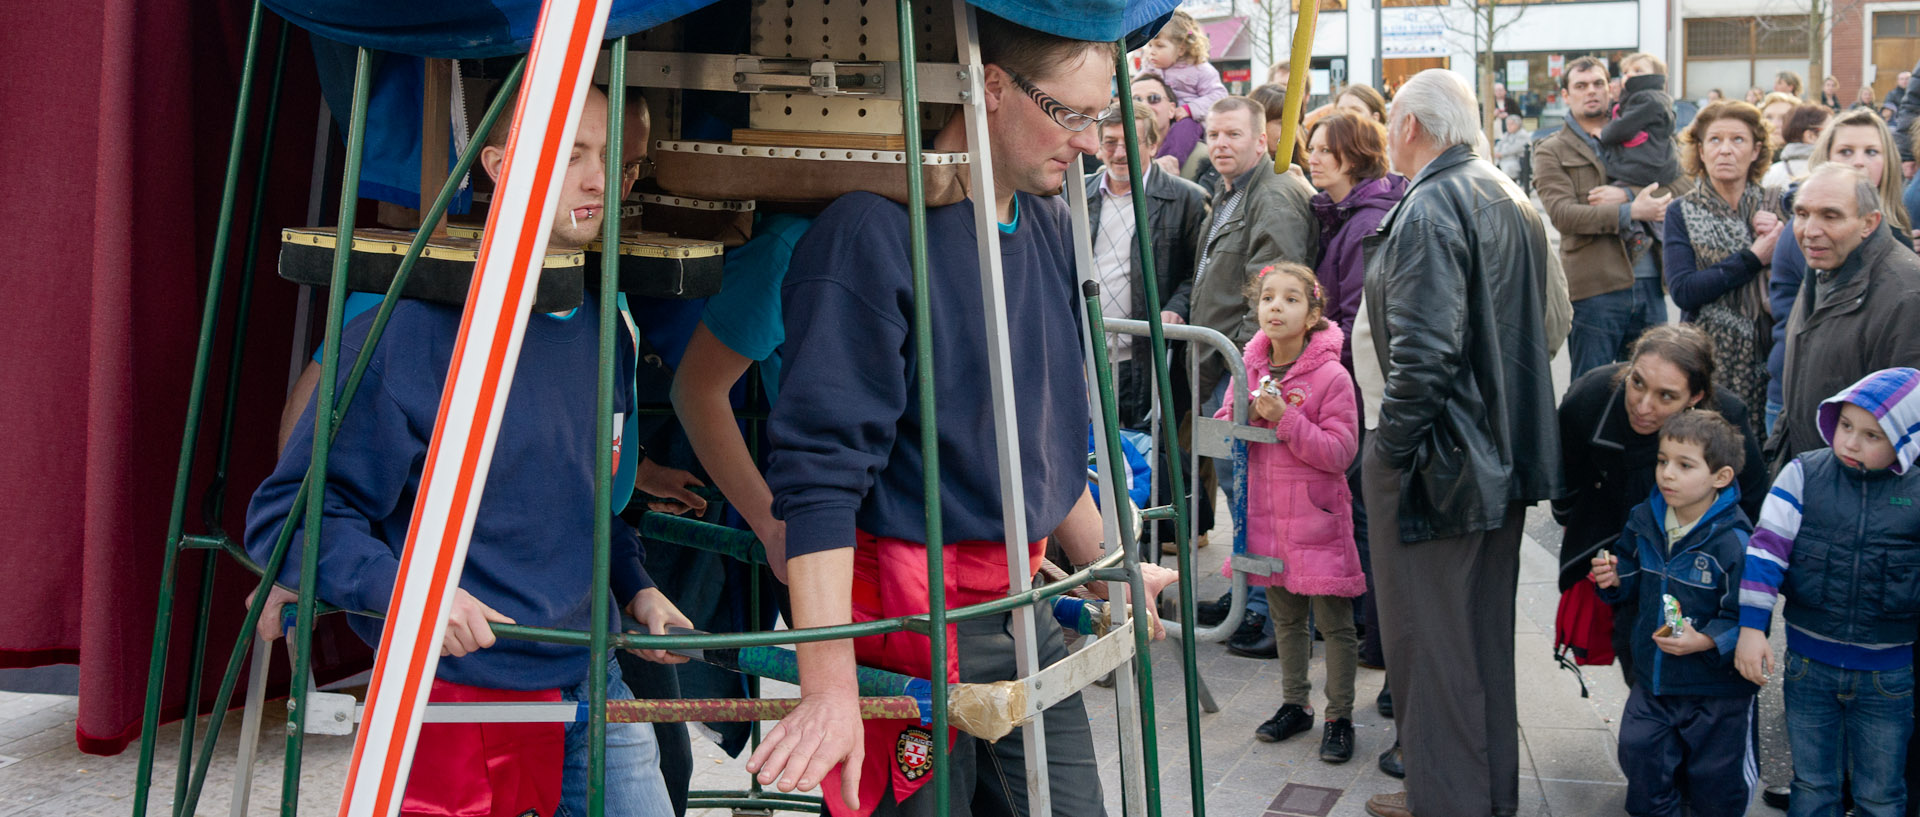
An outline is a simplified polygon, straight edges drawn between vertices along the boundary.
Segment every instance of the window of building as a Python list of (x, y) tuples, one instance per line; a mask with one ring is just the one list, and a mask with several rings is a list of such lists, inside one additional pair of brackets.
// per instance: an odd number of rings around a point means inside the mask
[(1682, 94), (1691, 97), (1703, 97), (1709, 89), (1718, 88), (1729, 98), (1740, 99), (1749, 88), (1759, 86), (1770, 91), (1772, 77), (1784, 69), (1806, 74), (1809, 38), (1805, 18), (1796, 14), (1726, 18), (1693, 18), (1684, 21), (1685, 59)]

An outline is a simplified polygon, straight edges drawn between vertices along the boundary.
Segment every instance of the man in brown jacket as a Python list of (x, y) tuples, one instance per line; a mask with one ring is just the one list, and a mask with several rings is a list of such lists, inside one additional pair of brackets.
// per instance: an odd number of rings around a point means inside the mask
[(1816, 169), (1801, 186), (1794, 202), (1794, 229), (1809, 268), (1787, 324), (1782, 413), (1765, 450), (1774, 472), (1795, 456), (1825, 445), (1816, 426), (1818, 403), (1869, 373), (1888, 367), (1920, 365), (1920, 259), (1883, 228), (1879, 197), (1873, 185), (1851, 167), (1831, 163)]
[(1643, 189), (1630, 198), (1625, 189), (1609, 184), (1606, 170), (1599, 156), (1598, 134), (1609, 119), (1608, 72), (1605, 64), (1588, 56), (1570, 62), (1560, 81), (1570, 110), (1566, 126), (1540, 142), (1533, 159), (1534, 186), (1560, 236), (1560, 251), (1574, 313), (1568, 347), (1574, 378), (1590, 369), (1623, 359), (1624, 348), (1647, 327), (1668, 321), (1655, 248), (1651, 242), (1638, 253), (1630, 252), (1622, 237), (1632, 232), (1632, 221), (1660, 221), (1673, 191)]

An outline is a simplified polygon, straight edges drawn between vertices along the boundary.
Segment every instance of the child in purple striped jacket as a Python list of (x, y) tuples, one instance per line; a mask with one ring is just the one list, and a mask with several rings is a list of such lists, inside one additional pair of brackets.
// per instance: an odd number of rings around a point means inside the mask
[(1772, 487), (1749, 545), (1741, 588), (1741, 631), (1735, 657), (1736, 668), (1753, 683), (1764, 684), (1774, 661), (1766, 636), (1777, 597), (1786, 596), (1787, 650), (1783, 664), (1787, 726), (1795, 766), (1790, 816), (1839, 813), (1843, 773), (1849, 776), (1857, 813), (1863, 817), (1904, 815), (1907, 794), (1903, 777), (1908, 742), (1913, 726), (1913, 646), (1920, 617), (1920, 472), (1912, 468), (1920, 446), (1920, 370), (1894, 367), (1873, 373), (1820, 404), (1817, 426), (1830, 447), (1802, 454), (1782, 469)]

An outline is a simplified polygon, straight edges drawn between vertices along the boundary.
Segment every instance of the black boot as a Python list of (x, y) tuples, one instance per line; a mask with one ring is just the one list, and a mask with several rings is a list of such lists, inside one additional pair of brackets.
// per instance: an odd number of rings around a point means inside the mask
[(1256, 728), (1256, 738), (1263, 742), (1271, 743), (1278, 742), (1310, 729), (1312, 724), (1312, 714), (1299, 705), (1287, 704), (1279, 708), (1273, 716)]
[(1340, 718), (1326, 721), (1320, 753), (1321, 759), (1325, 762), (1335, 764), (1345, 763), (1351, 759), (1354, 746), (1354, 730), (1350, 719)]
[(1394, 715), (1394, 707), (1390, 688), (1384, 684), (1376, 699), (1377, 710), (1383, 718), (1392, 719)]
[(1405, 779), (1405, 773), (1401, 747), (1397, 739), (1395, 744), (1388, 750), (1380, 755), (1378, 761), (1378, 766), (1381, 772), (1397, 779)]
[(1274, 635), (1267, 631), (1267, 617), (1259, 614), (1247, 613), (1244, 622), (1227, 644), (1228, 652), (1243, 657), (1262, 659), (1277, 659), (1277, 643)]
[(1213, 627), (1219, 625), (1231, 610), (1231, 590), (1214, 601), (1196, 603), (1196, 618), (1199, 625), (1205, 627)]

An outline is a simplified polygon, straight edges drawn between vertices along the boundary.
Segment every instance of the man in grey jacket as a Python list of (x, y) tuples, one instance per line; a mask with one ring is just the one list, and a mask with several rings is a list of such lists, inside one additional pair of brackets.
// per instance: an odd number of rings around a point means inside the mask
[[(1289, 260), (1312, 268), (1318, 253), (1317, 223), (1309, 203), (1315, 191), (1295, 174), (1275, 174), (1268, 154), (1264, 106), (1250, 99), (1236, 96), (1218, 101), (1208, 116), (1207, 131), (1208, 156), (1222, 178), (1212, 197), (1213, 214), (1197, 265), (1192, 293), (1191, 322), (1218, 330), (1242, 348), (1254, 332), (1253, 311), (1244, 289), (1262, 267)], [(1223, 391), (1227, 365), (1217, 352), (1208, 351), (1200, 360), (1199, 387), (1203, 396)]]
[(1561, 470), (1548, 319), (1556, 298), (1545, 226), (1522, 190), (1472, 151), (1480, 136), (1474, 95), (1459, 75), (1439, 68), (1421, 72), (1400, 89), (1389, 115), (1389, 150), (1395, 169), (1412, 177), (1407, 194), (1368, 242), (1363, 327), (1356, 323), (1356, 352), (1364, 334), (1384, 377), (1378, 393), (1363, 393), (1364, 402), (1378, 406), (1378, 424), (1366, 441), (1361, 471), (1383, 639), (1403, 755), (1407, 791), (1370, 798), (1366, 810), (1377, 817), (1513, 815), (1518, 807), (1518, 748), (1513, 626), (1520, 539), (1527, 506), (1555, 494)]

